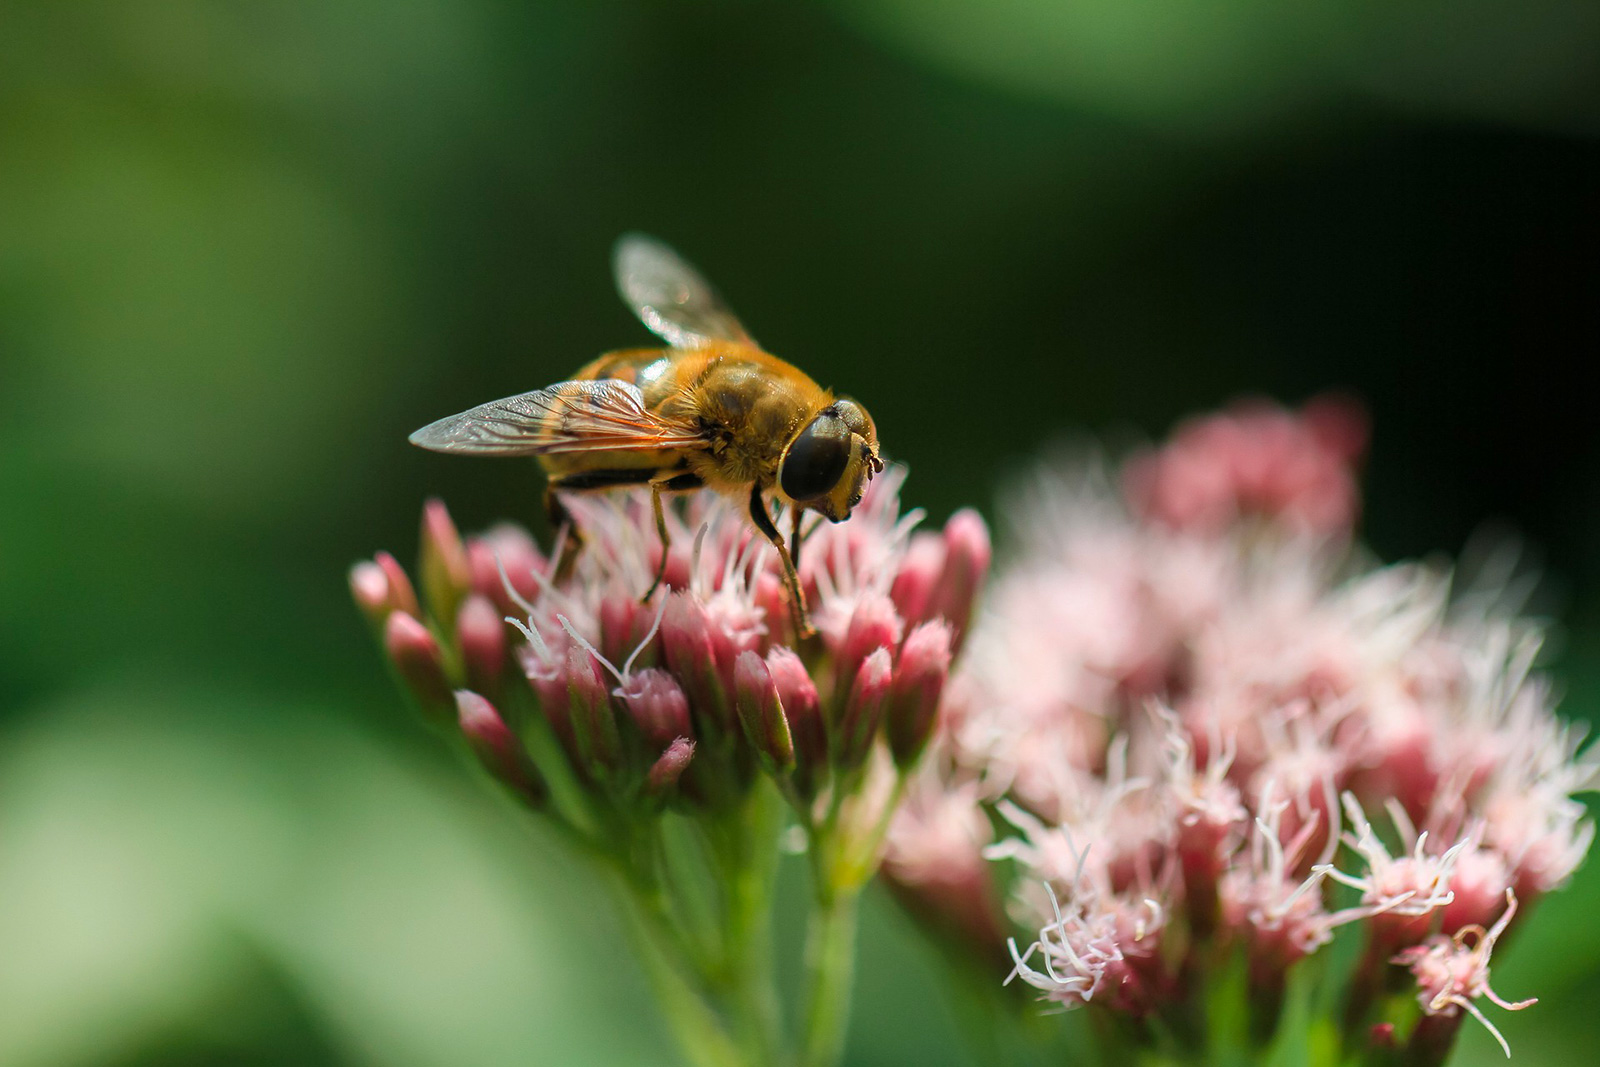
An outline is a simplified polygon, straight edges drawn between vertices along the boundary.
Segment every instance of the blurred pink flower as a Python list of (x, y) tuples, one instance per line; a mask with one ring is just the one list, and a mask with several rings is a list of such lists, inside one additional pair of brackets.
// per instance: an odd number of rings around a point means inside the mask
[(1185, 422), (1162, 449), (1134, 457), (1124, 470), (1124, 485), (1134, 509), (1147, 518), (1175, 528), (1217, 533), (1242, 518), (1258, 515), (1309, 534), (1345, 536), (1354, 525), (1361, 504), (1353, 470), (1365, 450), (1367, 429), (1364, 411), (1348, 400), (1325, 397), (1313, 400), (1297, 414), (1264, 402), (1243, 403), (1229, 411)]
[(1000, 951), (1005, 939), (997, 891), (990, 865), (982, 853), (993, 837), (990, 823), (979, 801), (978, 785), (974, 780), (949, 786), (924, 770), (909, 782), (905, 799), (893, 818), (882, 871), (889, 885), (915, 914), (946, 937), (954, 938), (982, 958)]
[[(1487, 922), (1508, 888), (1525, 900), (1560, 887), (1584, 859), (1595, 831), (1576, 795), (1600, 783), (1600, 761), (1554, 713), (1550, 687), (1534, 670), (1539, 628), (1494, 603), (1507, 598), (1418, 563), (1377, 567), (1347, 539), (1358, 507), (1353, 469), (1365, 442), (1365, 424), (1352, 409), (1316, 402), (1297, 415), (1257, 405), (1185, 425), (1170, 444), (1113, 472), (1090, 460), (1034, 476), (1012, 504), (1015, 554), (998, 574), (949, 687), (935, 762), (891, 830), (890, 855), (927, 856), (930, 842), (954, 841), (936, 791), (980, 799), (1009, 831), (986, 854), (1015, 863), (1011, 917), (1037, 935), (1014, 955), (1012, 974), (1064, 1005), (1119, 1003), (1138, 1013), (1152, 1006), (1143, 991), (1183, 988), (1181, 978), (1220, 941), (1247, 945), (1253, 982), (1281, 990), (1284, 972), (1343, 927), (1358, 927), (1370, 950), (1356, 980), (1378, 990), (1394, 952)], [(965, 862), (954, 843), (944, 846), (952, 871)]]

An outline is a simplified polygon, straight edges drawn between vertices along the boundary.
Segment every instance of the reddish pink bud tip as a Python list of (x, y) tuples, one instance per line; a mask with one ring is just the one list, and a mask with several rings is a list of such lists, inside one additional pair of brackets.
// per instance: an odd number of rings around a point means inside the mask
[(747, 699), (758, 700), (763, 699), (769, 692), (775, 697), (777, 692), (769, 670), (761, 656), (751, 651), (746, 651), (739, 654), (736, 661), (735, 674), (737, 697), (742, 701)]
[(414, 617), (397, 609), (389, 614), (385, 624), (384, 644), (388, 655), (405, 685), (429, 717), (448, 716), (455, 706), (452, 691), (445, 675), (439, 646), (431, 633)]
[(900, 616), (909, 626), (928, 619), (932, 612), (937, 585), (945, 569), (946, 548), (944, 540), (939, 534), (920, 530), (912, 537), (891, 588), (890, 595)]
[(945, 618), (953, 628), (953, 647), (958, 648), (971, 618), (992, 562), (992, 545), (987, 525), (975, 510), (969, 508), (957, 511), (947, 522), (943, 532), (946, 554), (945, 568), (941, 576), (930, 615)]
[(412, 584), (404, 569), (392, 555), (386, 552), (379, 552), (374, 556), (374, 561), (384, 573), (388, 583), (389, 606), (391, 610), (404, 612), (416, 618), (421, 618), (421, 608)]
[(878, 648), (898, 648), (903, 631), (902, 622), (891, 600), (880, 594), (866, 594), (859, 600), (843, 637), (834, 650), (835, 660), (835, 692), (846, 692), (856, 677), (862, 663)]
[(432, 497), (424, 505), (420, 542), (420, 572), (423, 591), (435, 619), (446, 620), (453, 618), (461, 599), (470, 588), (472, 573), (465, 546), (443, 501)]
[(737, 658), (735, 666), (736, 709), (747, 738), (768, 770), (774, 773), (785, 773), (794, 766), (795, 752), (776, 684), (763, 658), (753, 651), (743, 651)]
[(546, 572), (547, 563), (527, 532), (514, 525), (501, 524), (467, 541), (466, 550), (473, 591), (490, 598), (504, 614), (526, 614), (516, 600), (527, 602), (536, 600), (541, 589), (534, 574)]
[(687, 696), (674, 678), (665, 670), (650, 668), (632, 674), (616, 692), (641, 734), (655, 746), (668, 746), (674, 738), (692, 736)]
[(666, 666), (682, 683), (691, 703), (698, 713), (726, 729), (732, 727), (732, 709), (719, 677), (710, 623), (701, 604), (684, 591), (671, 593), (662, 619), (660, 638)]
[(501, 676), (505, 670), (507, 647), (506, 625), (500, 612), (490, 600), (479, 594), (471, 594), (463, 603), (457, 618), (456, 632), (468, 684), (478, 691), (493, 693), (499, 689)]
[(898, 765), (904, 768), (914, 765), (934, 733), (940, 700), (949, 672), (952, 650), (952, 627), (942, 619), (919, 625), (907, 638), (891, 683), (887, 721), (887, 733), (891, 751)]
[(986, 522), (974, 508), (964, 508), (955, 512), (946, 523), (943, 534), (948, 552), (962, 560), (968, 568), (980, 575), (987, 572), (992, 558), (991, 538)]
[(599, 607), (599, 646), (601, 653), (614, 663), (620, 664), (626, 661), (653, 624), (656, 605), (652, 604), (648, 609), (633, 595), (609, 595), (602, 598)]
[(788, 647), (774, 647), (766, 656), (766, 666), (776, 690), (789, 732), (798, 766), (809, 775), (819, 772), (826, 764), (828, 752), (828, 736), (817, 689), (798, 654)]
[(498, 759), (509, 757), (516, 748), (515, 738), (492, 704), (478, 693), (468, 690), (457, 690), (455, 694), (459, 723), (464, 735), (480, 754)]
[(520, 744), (492, 704), (480, 694), (467, 690), (459, 690), (454, 694), (460, 728), (470, 747), (490, 774), (532, 803), (537, 803), (543, 799), (543, 786), (530, 762), (522, 752)]
[(620, 737), (608, 690), (602, 678), (599, 665), (586, 649), (574, 646), (569, 649), (566, 657), (565, 672), (568, 690), (568, 708), (572, 730), (580, 757), (593, 771), (614, 768), (620, 758)]
[(776, 574), (763, 570), (754, 577), (752, 592), (752, 600), (762, 613), (767, 632), (765, 646), (769, 648), (788, 644), (793, 640), (791, 618), (786, 591), (782, 580)]
[(536, 696), (539, 710), (573, 763), (577, 766), (581, 761), (572, 727), (564, 665), (564, 660), (542, 661), (529, 657), (523, 661), (524, 672)]
[(695, 742), (680, 736), (673, 741), (652, 766), (647, 775), (646, 788), (651, 795), (659, 796), (673, 789), (692, 760), (695, 749)]
[(838, 762), (845, 767), (859, 766), (865, 760), (884, 717), (893, 673), (891, 653), (881, 646), (863, 661), (846, 700), (838, 731), (839, 739)]
[(382, 567), (372, 561), (364, 561), (354, 565), (349, 572), (349, 583), (353, 599), (372, 625), (381, 627), (391, 609), (388, 579)]

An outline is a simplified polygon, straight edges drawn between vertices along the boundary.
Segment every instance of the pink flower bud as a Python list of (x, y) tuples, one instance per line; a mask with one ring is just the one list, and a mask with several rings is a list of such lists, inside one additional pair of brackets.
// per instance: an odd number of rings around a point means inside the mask
[(540, 710), (564, 750), (576, 766), (581, 762), (568, 711), (568, 694), (563, 659), (545, 660), (527, 653), (522, 660), (525, 674), (537, 698)]
[(912, 536), (891, 588), (890, 595), (901, 618), (910, 626), (930, 618), (936, 590), (946, 565), (946, 551), (944, 538), (932, 532), (920, 531)]
[(798, 768), (809, 777), (826, 765), (828, 750), (827, 732), (816, 687), (799, 656), (789, 647), (773, 647), (766, 656), (766, 666), (776, 690), (794, 749)]
[(1469, 846), (1458, 856), (1449, 885), (1453, 899), (1444, 907), (1441, 931), (1450, 936), (1469, 924), (1487, 928), (1499, 914), (1512, 881), (1512, 875), (1504, 858), (1494, 850)]
[(755, 651), (744, 651), (738, 656), (735, 669), (736, 709), (746, 737), (755, 749), (764, 766), (772, 773), (785, 773), (795, 765), (795, 752), (776, 685), (766, 664)]
[(649, 630), (654, 619), (654, 608), (647, 610), (634, 595), (607, 595), (601, 601), (599, 607), (599, 646), (601, 653), (614, 663), (623, 663)]
[(499, 611), (491, 601), (480, 594), (473, 593), (465, 599), (457, 616), (456, 635), (468, 684), (477, 691), (492, 694), (499, 690), (501, 677), (505, 670), (507, 648), (506, 625)]
[(1369, 796), (1393, 796), (1415, 818), (1424, 818), (1437, 790), (1440, 775), (1437, 761), (1433, 754), (1433, 725), (1426, 710), (1413, 699), (1398, 695), (1378, 695), (1369, 704), (1370, 727), (1353, 777), (1352, 788)]
[(506, 725), (493, 705), (481, 695), (468, 690), (458, 690), (455, 694), (459, 726), (470, 747), (491, 775), (515, 791), (531, 804), (539, 804), (544, 798), (543, 785), (516, 737)]
[(432, 497), (424, 505), (420, 544), (420, 571), (422, 587), (433, 617), (437, 620), (454, 619), (459, 603), (471, 584), (471, 571), (464, 544), (443, 502)]
[(662, 619), (661, 636), (663, 655), (667, 666), (683, 685), (693, 711), (724, 730), (732, 726), (731, 709), (718, 675), (710, 625), (702, 605), (686, 592), (671, 593)]
[[(681, 538), (676, 540), (669, 548), (666, 568), (663, 573), (663, 588), (672, 591), (685, 589), (690, 585), (693, 550), (692, 542)], [(659, 555), (651, 554), (652, 574), (655, 566), (659, 566)]]
[(662, 669), (650, 668), (631, 674), (616, 692), (642, 735), (655, 747), (667, 746), (676, 738), (692, 736), (688, 700), (683, 690), (671, 674)]
[(455, 704), (450, 684), (447, 680), (439, 647), (433, 635), (415, 617), (397, 610), (390, 613), (385, 624), (384, 644), (387, 653), (401, 679), (427, 716), (434, 719), (446, 718), (454, 712)]
[(695, 750), (695, 742), (683, 737), (676, 738), (649, 769), (646, 781), (646, 791), (653, 796), (660, 796), (672, 790), (690, 764)]
[(401, 611), (419, 619), (422, 613), (419, 602), (411, 582), (404, 569), (392, 555), (386, 552), (378, 552), (373, 560), (383, 571), (388, 581), (388, 602), (390, 610)]
[(578, 754), (590, 772), (613, 769), (617, 766), (621, 754), (619, 732), (607, 687), (604, 682), (600, 666), (586, 649), (574, 645), (568, 649), (565, 666), (568, 695), (568, 710)]
[(391, 609), (389, 581), (382, 567), (372, 561), (363, 561), (354, 565), (349, 572), (349, 584), (353, 598), (360, 609), (374, 627), (381, 628)]
[(956, 511), (944, 527), (945, 566), (934, 594), (930, 616), (945, 618), (952, 626), (952, 649), (959, 650), (992, 562), (992, 545), (987, 525), (976, 511), (969, 508)]
[(716, 597), (706, 605), (706, 614), (718, 679), (723, 693), (728, 695), (730, 703), (735, 689), (735, 666), (740, 654), (747, 651), (759, 651), (762, 645), (765, 627), (756, 605), (742, 598)]
[(885, 714), (893, 671), (889, 649), (880, 647), (863, 661), (845, 703), (838, 731), (838, 763), (846, 768), (858, 766), (865, 761)]
[[(523, 610), (511, 593), (525, 602), (532, 602), (539, 596), (540, 586), (534, 575), (547, 573), (549, 564), (527, 533), (519, 527), (501, 523), (482, 534), (467, 541), (466, 548), (473, 591), (490, 598), (504, 614), (522, 614)], [(508, 580), (512, 589), (506, 589)]]
[(907, 638), (891, 682), (886, 727), (890, 748), (898, 767), (908, 768), (916, 762), (934, 732), (940, 699), (948, 676), (951, 657), (952, 628), (944, 619), (920, 624)]
[(762, 571), (755, 576), (751, 595), (753, 603), (762, 611), (767, 631), (762, 650), (789, 644), (792, 639), (791, 628), (791, 618), (786, 591), (782, 579), (772, 571)]
[(902, 621), (888, 597), (878, 594), (869, 593), (862, 596), (856, 605), (843, 637), (834, 650), (834, 686), (835, 700), (848, 691), (866, 658), (879, 648), (896, 649), (903, 633)]

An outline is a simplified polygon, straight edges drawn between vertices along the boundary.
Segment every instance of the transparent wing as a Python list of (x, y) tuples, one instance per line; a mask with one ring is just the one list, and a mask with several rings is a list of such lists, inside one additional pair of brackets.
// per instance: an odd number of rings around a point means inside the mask
[(479, 455), (533, 455), (621, 449), (651, 449), (687, 447), (704, 443), (702, 437), (691, 423), (664, 418), (648, 410), (639, 389), (630, 383), (610, 379), (560, 382), (547, 388), (483, 404), (462, 413), (436, 421), (410, 435), (410, 443), (437, 452)]
[(618, 289), (624, 301), (650, 330), (676, 348), (694, 348), (716, 340), (754, 343), (745, 329), (707, 281), (663, 242), (640, 234), (625, 234), (614, 249), (613, 266)]

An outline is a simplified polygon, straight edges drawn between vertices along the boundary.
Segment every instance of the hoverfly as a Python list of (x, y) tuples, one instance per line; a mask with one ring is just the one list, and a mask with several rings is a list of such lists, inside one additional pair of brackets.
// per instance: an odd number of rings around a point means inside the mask
[[(543, 502), (554, 529), (567, 526), (574, 551), (582, 540), (559, 494), (647, 485), (662, 546), (662, 561), (645, 600), (657, 590), (665, 573), (668, 537), (661, 496), (704, 488), (746, 499), (750, 521), (778, 551), (798, 634), (813, 634), (796, 570), (802, 513), (812, 509), (834, 523), (847, 519), (864, 494), (866, 483), (883, 468), (873, 422), (861, 404), (823, 389), (797, 368), (761, 349), (701, 275), (662, 242), (633, 233), (618, 240), (613, 257), (615, 281), (623, 299), (645, 325), (672, 347), (611, 351), (580, 369), (566, 382), (488, 403), (437, 421), (411, 434), (410, 443), (437, 452), (494, 456), (535, 455), (548, 476)], [(793, 522), (787, 546), (766, 507), (768, 494), (788, 507)]]

